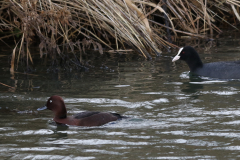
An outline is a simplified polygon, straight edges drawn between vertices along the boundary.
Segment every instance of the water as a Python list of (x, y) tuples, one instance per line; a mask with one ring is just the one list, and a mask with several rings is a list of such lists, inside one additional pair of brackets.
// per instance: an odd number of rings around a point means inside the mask
[[(110, 58), (104, 61), (104, 67), (97, 65), (86, 72), (58, 73), (47, 72), (44, 68), (30, 74), (25, 74), (20, 71), (13, 76), (9, 73), (8, 56), (1, 57), (1, 64), (0, 73), (1, 80), (0, 91), (0, 159), (78, 159), (82, 160), (95, 159), (239, 159), (240, 147), (239, 143), (240, 135), (239, 129), (240, 121), (239, 97), (240, 87), (240, 81), (223, 81), (212, 79), (189, 77), (187, 65), (182, 62), (172, 63), (171, 59), (176, 53), (163, 53), (161, 57), (151, 61), (137, 60), (127, 60), (130, 58)], [(62, 96), (67, 106), (69, 115), (88, 110), (116, 112), (132, 118), (110, 123), (100, 127), (66, 127), (53, 125), (52, 121), (53, 115), (51, 111), (37, 111), (38, 108), (45, 104), (47, 99), (54, 94)], [(226, 41), (225, 44), (200, 55), (203, 61), (208, 62), (240, 59), (239, 46)], [(6, 84), (15, 88), (10, 88)]]

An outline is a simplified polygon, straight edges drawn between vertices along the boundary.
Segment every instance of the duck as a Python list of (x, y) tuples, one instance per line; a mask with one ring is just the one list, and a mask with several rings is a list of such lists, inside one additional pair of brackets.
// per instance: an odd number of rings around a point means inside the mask
[(48, 109), (52, 111), (54, 114), (54, 118), (53, 120), (59, 125), (64, 125), (83, 126), (89, 127), (94, 126), (100, 126), (110, 122), (119, 120), (127, 117), (121, 115), (116, 113), (103, 112), (93, 111), (89, 111), (78, 113), (72, 116), (67, 116), (67, 110), (65, 106), (64, 100), (60, 96), (56, 95), (52, 95), (47, 101), (46, 105), (37, 109), (39, 111)]
[(240, 61), (226, 61), (207, 63), (203, 63), (200, 58), (198, 53), (197, 52), (193, 47), (189, 46), (185, 46), (185, 47), (180, 48), (177, 54), (172, 60), (172, 62), (174, 62), (180, 59), (181, 60), (185, 61), (190, 69), (190, 72), (194, 74), (192, 75), (195, 75), (212, 78), (221, 79), (240, 79)]

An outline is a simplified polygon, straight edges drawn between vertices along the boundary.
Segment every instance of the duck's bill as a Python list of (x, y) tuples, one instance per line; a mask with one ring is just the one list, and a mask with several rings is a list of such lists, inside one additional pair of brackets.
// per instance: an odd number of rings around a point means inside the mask
[(183, 48), (184, 47), (180, 48), (177, 55), (173, 58), (172, 62), (174, 62), (180, 59), (180, 56), (179, 56), (183, 49)]
[(47, 108), (48, 107), (44, 106), (37, 109), (39, 111), (43, 110), (46, 110)]

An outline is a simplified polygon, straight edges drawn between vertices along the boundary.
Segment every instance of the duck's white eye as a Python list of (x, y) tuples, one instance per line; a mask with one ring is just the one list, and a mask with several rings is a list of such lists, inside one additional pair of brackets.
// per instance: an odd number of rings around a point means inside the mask
[(52, 103), (52, 100), (48, 101), (51, 103)]

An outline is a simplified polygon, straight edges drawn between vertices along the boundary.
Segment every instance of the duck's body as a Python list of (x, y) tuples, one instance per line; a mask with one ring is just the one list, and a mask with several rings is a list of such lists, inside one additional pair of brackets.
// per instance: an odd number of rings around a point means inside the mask
[(125, 118), (127, 117), (121, 116), (122, 115), (116, 113), (100, 112), (90, 112), (92, 111), (82, 112), (72, 116), (67, 117), (67, 113), (64, 101), (63, 100), (61, 97), (54, 95), (56, 96), (51, 96), (48, 100), (46, 106), (42, 107), (42, 108), (37, 109), (40, 110), (48, 109), (53, 111), (55, 115), (54, 117), (54, 121), (58, 124), (63, 124), (79, 126), (100, 126), (112, 121), (115, 121), (119, 119)]
[[(116, 116), (114, 114), (105, 112), (83, 112), (72, 116), (70, 116), (66, 118), (61, 118), (55, 117), (54, 120), (57, 123), (70, 125), (83, 126), (100, 126), (112, 121), (115, 121), (121, 118)], [(124, 117), (120, 117), (122, 118)]]
[(240, 61), (217, 62), (203, 64), (198, 54), (192, 47), (188, 46), (181, 48), (178, 53), (173, 59), (172, 61), (174, 62), (178, 60), (179, 59), (185, 61), (188, 65), (192, 73), (197, 75), (206, 77), (222, 79), (240, 79)]

